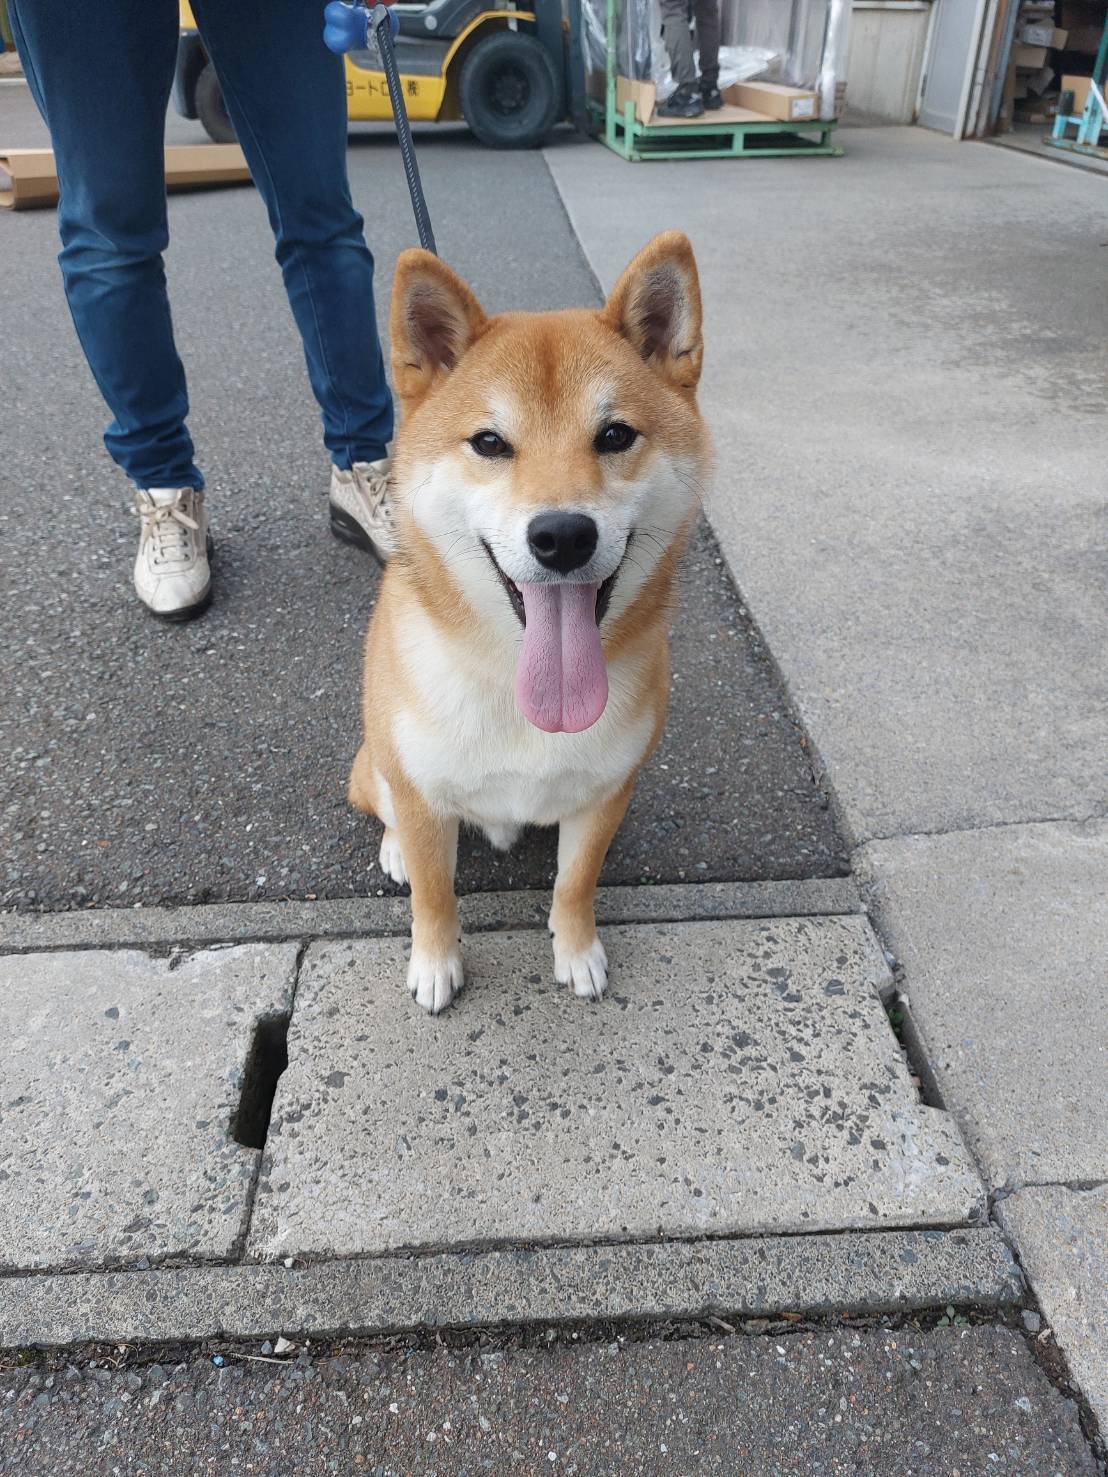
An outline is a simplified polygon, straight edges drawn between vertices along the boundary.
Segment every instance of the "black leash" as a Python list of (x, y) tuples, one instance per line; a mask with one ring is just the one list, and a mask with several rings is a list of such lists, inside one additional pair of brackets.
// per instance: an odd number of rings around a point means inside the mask
[(437, 250), (414, 149), (414, 145), (392, 39), (398, 30), (398, 22), (386, 3), (376, 3), (370, 8), (364, 0), (332, 0), (325, 8), (324, 42), (330, 49), (339, 54), (365, 47), (371, 34), (375, 40), (387, 83), (401, 155), (421, 246), (437, 256)]

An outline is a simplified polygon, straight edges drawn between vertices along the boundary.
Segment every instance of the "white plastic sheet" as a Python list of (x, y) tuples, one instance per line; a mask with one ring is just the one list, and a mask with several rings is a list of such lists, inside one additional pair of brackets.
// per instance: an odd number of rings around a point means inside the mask
[[(818, 86), (824, 67), (824, 48), (833, 0), (721, 0), (721, 88), (742, 80), (771, 80), (809, 89)], [(658, 0), (617, 0), (616, 27), (616, 73), (631, 80), (653, 81), (663, 98), (674, 86), (663, 41)], [(606, 66), (606, 0), (581, 0), (586, 58), (594, 96)]]

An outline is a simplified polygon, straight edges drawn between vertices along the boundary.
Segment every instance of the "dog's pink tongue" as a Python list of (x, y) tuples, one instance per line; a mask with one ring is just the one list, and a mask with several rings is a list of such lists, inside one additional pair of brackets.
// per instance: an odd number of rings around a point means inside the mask
[(526, 618), (522, 649), (515, 674), (515, 696), (523, 715), (538, 728), (548, 732), (578, 732), (589, 728), (601, 716), (608, 698), (608, 684), (596, 614), (597, 584), (523, 584), (521, 588)]

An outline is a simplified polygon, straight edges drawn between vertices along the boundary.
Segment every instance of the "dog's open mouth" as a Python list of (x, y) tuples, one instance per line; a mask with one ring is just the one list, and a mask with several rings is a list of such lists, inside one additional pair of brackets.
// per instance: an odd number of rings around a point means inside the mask
[(500, 567), (486, 541), (481, 542), (524, 630), (513, 690), (520, 710), (532, 725), (549, 733), (580, 732), (592, 726), (602, 715), (609, 695), (606, 667), (599, 627), (608, 609), (620, 566), (601, 584), (561, 581), (545, 581), (517, 585)]
[[(497, 561), (488, 543), (482, 538), (481, 544), (501, 584), (508, 596), (514, 611), (521, 625), (525, 627), (527, 623), (525, 606), (522, 592), (519, 586), (506, 574)], [(628, 538), (624, 553), (619, 565), (597, 588), (595, 611), (595, 616), (597, 627), (602, 622), (608, 610), (615, 585), (623, 562), (627, 556), (627, 550), (630, 546), (632, 534)]]

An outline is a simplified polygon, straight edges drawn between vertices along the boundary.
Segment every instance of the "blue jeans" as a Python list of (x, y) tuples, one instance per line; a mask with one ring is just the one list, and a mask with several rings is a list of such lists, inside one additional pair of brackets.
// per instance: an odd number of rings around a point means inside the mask
[[(178, 48), (178, 0), (13, 0), (12, 28), (31, 90), (51, 132), (61, 189), (59, 220), (62, 275), (76, 331), (97, 384), (114, 417), (104, 436), (109, 453), (139, 487), (203, 485), (186, 424), (188, 401), (184, 370), (175, 347), (162, 255), (168, 240), (163, 158), (164, 126)], [(288, 298), (303, 341), (311, 384), (322, 413), (324, 441), (339, 468), (384, 457), (393, 429), (393, 412), (375, 320), (372, 258), (364, 241), (362, 220), (352, 205), (346, 171), (347, 115), (342, 63), (322, 45), (322, 0), (194, 0), (193, 10), (257, 187), (266, 203)], [(209, 264), (213, 283), (220, 281), (221, 265), (215, 256)]]

